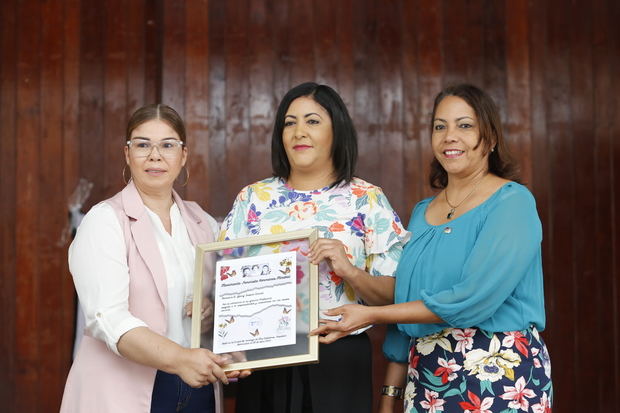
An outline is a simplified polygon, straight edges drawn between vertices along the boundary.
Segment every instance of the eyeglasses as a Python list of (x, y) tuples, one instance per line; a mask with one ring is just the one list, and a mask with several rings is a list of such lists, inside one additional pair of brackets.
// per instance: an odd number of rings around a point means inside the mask
[(146, 157), (150, 155), (154, 147), (157, 147), (159, 153), (162, 157), (171, 158), (178, 156), (181, 148), (185, 145), (181, 140), (168, 139), (155, 143), (148, 141), (135, 139), (137, 140), (128, 140), (126, 143), (135, 157)]

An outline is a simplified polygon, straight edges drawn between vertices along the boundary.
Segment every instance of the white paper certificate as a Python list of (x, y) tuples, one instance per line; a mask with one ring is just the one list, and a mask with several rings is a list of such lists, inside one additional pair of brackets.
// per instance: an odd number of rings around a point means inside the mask
[(219, 261), (216, 266), (215, 303), (214, 316), (214, 343), (213, 347), (215, 354), (294, 344), (296, 336), (296, 255), (294, 251)]

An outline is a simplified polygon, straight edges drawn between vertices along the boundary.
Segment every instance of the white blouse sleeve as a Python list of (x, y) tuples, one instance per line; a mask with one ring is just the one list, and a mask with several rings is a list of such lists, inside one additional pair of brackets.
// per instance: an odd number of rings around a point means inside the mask
[(102, 202), (94, 207), (86, 214), (77, 231), (76, 236), (69, 249), (69, 266), (85, 317), (85, 329), (88, 334), (104, 342), (110, 350), (119, 355), (117, 344), (122, 335), (133, 328), (147, 326), (143, 321), (133, 316), (128, 310), (129, 286), (129, 272), (125, 242), (121, 226), (114, 210), (110, 205)]

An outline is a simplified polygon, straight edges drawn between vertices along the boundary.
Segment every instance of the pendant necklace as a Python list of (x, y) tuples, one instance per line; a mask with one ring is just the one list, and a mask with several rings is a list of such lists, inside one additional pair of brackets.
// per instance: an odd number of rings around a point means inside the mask
[(452, 205), (448, 199), (447, 190), (447, 186), (444, 190), (444, 193), (445, 199), (450, 208), (451, 208), (446, 217), (448, 219), (452, 219), (455, 213), (456, 209), (462, 205), (475, 191), (480, 183), (486, 175), (485, 173), (475, 184), (472, 189), (463, 200), (456, 205)]

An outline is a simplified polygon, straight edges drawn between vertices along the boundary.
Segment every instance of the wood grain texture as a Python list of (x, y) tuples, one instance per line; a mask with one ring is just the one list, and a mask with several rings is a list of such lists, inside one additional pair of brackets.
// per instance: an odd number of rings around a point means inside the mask
[[(145, 103), (170, 103), (187, 120), (190, 183), (179, 191), (222, 219), (241, 187), (271, 174), (270, 140), (277, 103), (292, 86), (309, 79), (335, 87), (347, 104), (359, 134), (358, 176), (382, 187), (406, 225), (414, 203), (433, 194), (427, 182), (431, 153), (429, 119), (435, 94), (448, 84), (465, 81), (480, 85), (497, 101), (508, 139), (525, 182), (535, 195), (543, 227), (543, 253), (548, 327), (544, 333), (554, 365), (555, 412), (613, 411), (613, 394), (620, 393), (620, 333), (620, 108), (617, 97), (620, 92), (620, 3), (612, 0), (580, 1), (474, 0), (338, 0), (228, 0), (152, 0), (89, 2), (82, 0), (7, 0), (0, 3), (0, 179), (0, 321), (6, 334), (0, 352), (10, 355), (0, 359), (0, 401), (8, 412), (56, 411), (70, 363), (75, 297), (66, 261), (66, 245), (56, 244), (67, 219), (66, 202), (81, 176), (95, 184), (85, 210), (121, 189), (122, 145), (125, 123), (132, 111)], [(380, 331), (373, 333), (377, 386), (381, 383)], [(604, 366), (612, 373), (602, 376), (594, 366)]]
[(42, 370), (39, 363), (40, 353), (39, 343), (40, 335), (39, 311), (40, 277), (38, 277), (40, 262), (38, 258), (40, 247), (38, 240), (39, 231), (40, 173), (41, 142), (40, 135), (42, 127), (41, 112), (41, 64), (39, 50), (41, 46), (41, 12), (36, 1), (24, 1), (17, 4), (17, 19), (20, 23), (17, 30), (17, 53), (16, 136), (20, 138), (16, 150), (16, 188), (16, 206), (15, 223), (16, 269), (19, 274), (15, 281), (15, 290), (16, 304), (14, 310), (15, 324), (19, 329), (15, 336), (15, 360), (17, 368), (14, 375), (15, 385), (14, 397), (20, 401), (21, 411), (34, 412), (37, 408), (37, 400), (31, 396), (37, 391)]
[(4, 355), (0, 360), (0, 398), (8, 411), (15, 411), (14, 397), (17, 384), (15, 378), (17, 360), (16, 353), (16, 321), (15, 317), (16, 297), (16, 276), (17, 272), (16, 259), (16, 193), (17, 189), (16, 174), (16, 151), (17, 143), (15, 138), (16, 124), (17, 64), (17, 0), (4, 2), (0, 10), (0, 48), (2, 55), (0, 62), (0, 117), (3, 126), (0, 136), (0, 178), (2, 182), (0, 186), (0, 320), (5, 335), (0, 342), (0, 353)]

